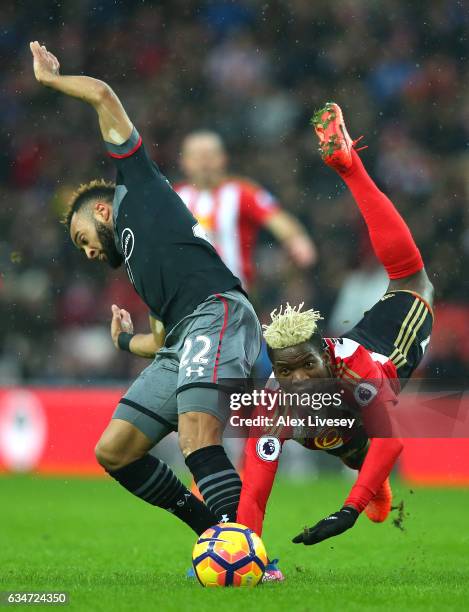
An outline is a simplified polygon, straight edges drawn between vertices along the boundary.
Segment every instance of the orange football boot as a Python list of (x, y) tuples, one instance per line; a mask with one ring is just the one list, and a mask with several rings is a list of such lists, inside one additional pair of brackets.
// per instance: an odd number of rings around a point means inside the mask
[(377, 523), (384, 522), (388, 516), (391, 510), (392, 500), (392, 490), (390, 485), (389, 478), (387, 478), (382, 485), (372, 500), (368, 504), (365, 509), (365, 513), (370, 520)]
[[(324, 162), (329, 166), (340, 172), (345, 171), (351, 167), (352, 163), (352, 150), (362, 137), (354, 141), (350, 137), (345, 126), (342, 112), (339, 106), (333, 102), (328, 102), (323, 108), (315, 112), (311, 120), (312, 125), (319, 140), (319, 151)], [(356, 150), (361, 150), (365, 147)]]

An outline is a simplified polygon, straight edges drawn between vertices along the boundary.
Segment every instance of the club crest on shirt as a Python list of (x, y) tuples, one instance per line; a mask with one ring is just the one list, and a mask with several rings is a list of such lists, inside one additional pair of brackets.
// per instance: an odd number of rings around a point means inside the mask
[(378, 391), (374, 385), (368, 382), (362, 382), (355, 387), (354, 392), (354, 397), (357, 403), (361, 406), (365, 406), (371, 403), (375, 398), (378, 392)]
[(265, 436), (258, 439), (256, 446), (256, 450), (258, 455), (262, 460), (270, 462), (277, 460), (280, 453), (281, 447), (280, 441), (276, 437), (270, 436)]
[(122, 232), (121, 237), (121, 244), (124, 257), (124, 263), (127, 264), (133, 252), (135, 241), (134, 233), (130, 228), (126, 227)]
[(130, 228), (126, 227), (122, 232), (121, 237), (121, 246), (124, 257), (124, 264), (127, 271), (128, 276), (133, 286), (135, 287), (135, 281), (130, 265), (129, 261), (134, 249), (135, 241), (134, 233)]

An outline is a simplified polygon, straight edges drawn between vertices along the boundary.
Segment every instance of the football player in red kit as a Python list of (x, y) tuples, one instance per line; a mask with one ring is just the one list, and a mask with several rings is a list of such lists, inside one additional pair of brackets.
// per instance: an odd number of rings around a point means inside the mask
[[(390, 200), (378, 188), (366, 171), (355, 149), (356, 141), (352, 141), (345, 127), (341, 110), (337, 104), (329, 103), (315, 114), (312, 121), (320, 146), (320, 152), (324, 162), (339, 174), (348, 187), (366, 222), (374, 251), (386, 270), (390, 280), (387, 292), (351, 331), (336, 339), (322, 338), (316, 323), (320, 317), (317, 311), (291, 307), (272, 313), (272, 322), (263, 329), (273, 367), (273, 374), (281, 388), (284, 383), (302, 385), (315, 379), (336, 379), (353, 387), (352, 397), (362, 414), (375, 413), (396, 401), (393, 390), (398, 391), (420, 363), (429, 341), (432, 325), (433, 287), (425, 271), (421, 256), (408, 227)], [(353, 526), (363, 510), (375, 522), (383, 522), (391, 510), (392, 494), (388, 477), (403, 447), (401, 440), (390, 437), (370, 437), (359, 427), (344, 436), (325, 430), (315, 438), (297, 440), (311, 450), (324, 450), (341, 458), (345, 464), (358, 470), (358, 477), (341, 509), (293, 537), (293, 543), (315, 544), (345, 531)], [(271, 436), (263, 438), (250, 438), (245, 449), (245, 471), (237, 520), (261, 534), (267, 501), (273, 484), (283, 441)], [(281, 573), (274, 566), (268, 578), (281, 580)]]
[(305, 269), (316, 263), (316, 247), (299, 221), (289, 213), (281, 208), (279, 203), (268, 191), (246, 178), (231, 176), (228, 171), (228, 155), (223, 141), (219, 134), (206, 130), (192, 132), (185, 137), (182, 145), (181, 164), (186, 180), (173, 187), (207, 233), (212, 243), (226, 265), (242, 281), (244, 288), (251, 289), (255, 282), (256, 264), (254, 256), (258, 233), (263, 227), (279, 241), (298, 267)]

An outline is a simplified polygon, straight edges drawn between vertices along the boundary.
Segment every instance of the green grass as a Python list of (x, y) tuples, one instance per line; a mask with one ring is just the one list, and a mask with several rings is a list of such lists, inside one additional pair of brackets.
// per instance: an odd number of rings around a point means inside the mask
[(0, 590), (67, 591), (72, 599), (66, 610), (107, 611), (134, 610), (190, 611), (279, 610), (312, 610), (334, 612), (338, 610), (460, 610), (468, 607), (469, 589), (467, 508), (469, 504), (469, 489), (417, 489), (413, 492), (398, 483), (394, 486), (396, 500), (404, 499), (407, 514), (404, 533), (393, 526), (391, 520), (381, 525), (372, 525), (364, 515), (350, 532), (313, 547), (293, 546), (289, 541), (306, 523), (311, 524), (339, 507), (349, 484), (341, 477), (300, 484), (279, 481), (272, 498), (263, 541), (271, 555), (279, 556), (288, 580), (282, 584), (269, 584), (253, 589), (205, 589), (185, 578), (194, 538), (191, 532), (172, 517), (133, 498), (110, 480), (75, 480), (47, 479), (25, 476), (0, 478)]

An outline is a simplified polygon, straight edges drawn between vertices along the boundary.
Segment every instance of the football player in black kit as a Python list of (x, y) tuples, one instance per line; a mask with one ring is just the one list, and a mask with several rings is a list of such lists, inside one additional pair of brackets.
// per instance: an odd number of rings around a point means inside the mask
[[(103, 82), (87, 76), (62, 76), (57, 58), (37, 42), (30, 43), (36, 79), (44, 85), (90, 104), (97, 112), (100, 128), (107, 150), (117, 169), (116, 184), (94, 181), (80, 187), (73, 197), (66, 221), (72, 241), (89, 258), (106, 262), (114, 268), (124, 264), (134, 288), (150, 310), (151, 334), (116, 333), (114, 340), (119, 347), (139, 355), (157, 355), (120, 400), (112, 419), (97, 444), (96, 457), (105, 470), (128, 491), (151, 504), (169, 510), (199, 533), (217, 522), (235, 520), (241, 485), (240, 478), (222, 447), (222, 434), (229, 411), (218, 404), (218, 382), (220, 378), (246, 378), (249, 374), (261, 347), (261, 330), (255, 312), (240, 286), (240, 282), (223, 263), (190, 212), (146, 153), (142, 140), (112, 89)], [(206, 505), (190, 493), (168, 466), (148, 452), (167, 434), (178, 429), (180, 447)], [(114, 321), (122, 315), (113, 307)]]

